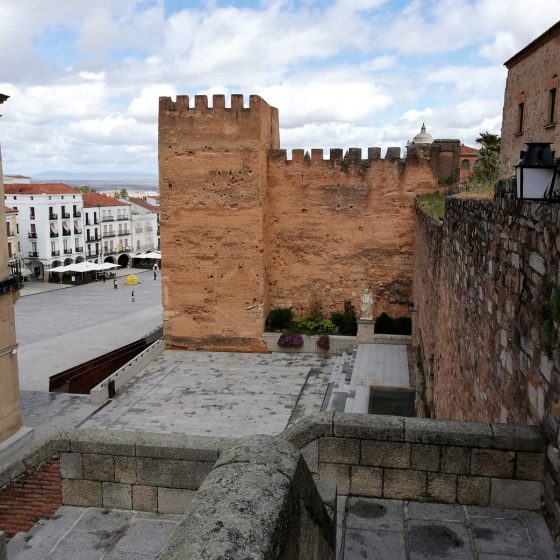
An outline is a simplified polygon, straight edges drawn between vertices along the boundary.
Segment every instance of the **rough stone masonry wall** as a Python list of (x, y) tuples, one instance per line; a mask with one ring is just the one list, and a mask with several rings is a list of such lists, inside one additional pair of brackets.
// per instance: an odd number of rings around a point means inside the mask
[(497, 185), (496, 199), (489, 201), (471, 200), (452, 197), (447, 200), (445, 218), (441, 224), (417, 211), (416, 244), (413, 293), (416, 310), (413, 320), (413, 348), (418, 378), (425, 388), (420, 392), (426, 404), (425, 412), (435, 418), (529, 424), (543, 423), (549, 444), (545, 484), (547, 509), (560, 520), (560, 485), (558, 447), (560, 349), (556, 331), (552, 340), (552, 357), (548, 359), (543, 348), (543, 305), (550, 295), (551, 289), (560, 285), (560, 215), (558, 205), (544, 205), (518, 201), (514, 196), (515, 182), (503, 181)]
[(544, 439), (539, 428), (531, 426), (514, 426), (495, 424), (436, 421), (425, 419), (329, 412), (311, 415), (285, 431), (283, 437), (301, 449), (311, 471), (317, 479), (337, 484), (337, 494), (384, 498), (538, 510), (541, 506), (544, 453)]

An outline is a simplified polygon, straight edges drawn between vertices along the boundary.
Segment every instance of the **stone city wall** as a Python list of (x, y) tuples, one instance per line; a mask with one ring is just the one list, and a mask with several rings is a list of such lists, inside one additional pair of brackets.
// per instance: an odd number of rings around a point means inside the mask
[(316, 478), (337, 484), (337, 494), (358, 496), (537, 510), (541, 507), (542, 483), (544, 472), (544, 439), (538, 427), (479, 423), (456, 422), (411, 418), (343, 413), (324, 412), (311, 415), (285, 431), (283, 437), (302, 450), (310, 470)]
[(278, 112), (258, 96), (250, 96), (250, 108), (243, 107), (243, 96), (231, 97), (231, 108), (226, 108), (224, 96), (214, 96), (211, 109), (205, 96), (196, 96), (193, 108), (187, 96), (178, 96), (174, 103), (170, 98), (160, 98), (159, 125), (159, 168), (160, 172), (162, 271), (165, 341), (172, 348), (265, 351), (261, 337), (267, 312), (275, 306), (292, 306), (297, 314), (307, 313), (311, 300), (318, 297), (325, 313), (342, 309), (345, 300), (350, 299), (358, 309), (360, 292), (371, 284), (374, 294), (374, 312), (407, 315), (411, 292), (414, 233), (414, 203), (416, 195), (448, 187), (458, 178), (459, 141), (438, 140), (431, 146), (407, 148), (406, 159), (400, 159), (400, 148), (389, 148), (383, 160), (379, 148), (369, 148), (366, 160), (359, 149), (351, 148), (344, 157), (341, 149), (332, 149), (328, 160), (323, 159), (323, 150), (312, 150), (308, 159), (301, 149), (293, 150), (291, 160), (279, 146)]
[(503, 181), (497, 184), (495, 200), (475, 200), (452, 197), (447, 199), (445, 217), (441, 223), (417, 209), (415, 271), (413, 289), (416, 312), (413, 316), (413, 348), (420, 398), (419, 411), (435, 418), (529, 424), (543, 424), (548, 442), (545, 504), (560, 522), (560, 468), (558, 456), (558, 429), (560, 417), (558, 324), (560, 271), (559, 206), (517, 201), (514, 181)]
[(269, 436), (254, 436), (239, 440), (221, 455), (213, 469), (187, 507), (182, 522), (172, 535), (167, 545), (158, 558), (164, 560), (183, 558), (203, 558), (207, 560), (230, 558), (246, 558), (268, 560), (335, 560), (335, 519), (331, 519), (316, 488), (308, 468), (300, 452), (284, 440)]

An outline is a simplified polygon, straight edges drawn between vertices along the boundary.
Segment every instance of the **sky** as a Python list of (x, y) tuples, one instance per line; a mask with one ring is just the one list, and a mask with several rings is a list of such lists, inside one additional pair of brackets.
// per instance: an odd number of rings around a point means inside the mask
[(157, 113), (159, 96), (226, 93), (237, 93), (258, 94), (280, 111), (281, 147), (291, 149), (405, 146), (424, 123), (435, 138), (458, 138), (472, 147), (480, 131), (500, 132), (506, 70), (502, 63), (560, 19), (560, 0), (447, 0), (243, 0), (239, 1), (213, 0), (0, 0), (0, 92), (12, 96), (0, 109), (0, 136), (5, 174), (35, 175), (44, 172), (157, 174)]

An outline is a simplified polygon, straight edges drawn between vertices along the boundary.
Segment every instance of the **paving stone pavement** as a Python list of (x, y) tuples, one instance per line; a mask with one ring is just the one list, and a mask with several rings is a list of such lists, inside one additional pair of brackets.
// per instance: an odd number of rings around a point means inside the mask
[(435, 559), (468, 560), (554, 560), (558, 558), (554, 544), (545, 522), (539, 514), (527, 511), (438, 504), (339, 496), (337, 523), (337, 560), (430, 560)]
[(18, 359), (20, 386), (21, 390), (38, 391), (48, 391), (48, 377), (138, 339), (162, 325), (161, 277), (154, 281), (151, 271), (126, 270), (138, 274), (142, 283), (134, 287), (136, 298), (133, 304), (130, 296), (132, 288), (126, 286), (124, 277), (118, 278), (119, 288), (115, 290), (111, 281), (93, 283), (61, 289), (47, 289), (55, 284), (36, 283), (28, 289), (46, 289), (45, 291), (21, 297), (15, 305), (16, 334), (18, 343)]
[(259, 354), (212, 352), (189, 352), (178, 350), (166, 350), (128, 383), (112, 402), (84, 423), (82, 427), (103, 427), (115, 430), (143, 430), (160, 433), (180, 433), (226, 437), (236, 437), (253, 434), (277, 434), (284, 430), (288, 423), (321, 408), (334, 365), (341, 357), (312, 354), (285, 354), (281, 353)]
[(162, 549), (171, 533), (180, 522), (181, 516), (156, 514), (128, 511), (62, 506), (50, 520), (40, 520), (28, 533), (19, 533), (7, 544), (8, 560), (153, 560)]
[(387, 387), (410, 387), (407, 345), (387, 344), (359, 344), (351, 380), (353, 386), (365, 385)]

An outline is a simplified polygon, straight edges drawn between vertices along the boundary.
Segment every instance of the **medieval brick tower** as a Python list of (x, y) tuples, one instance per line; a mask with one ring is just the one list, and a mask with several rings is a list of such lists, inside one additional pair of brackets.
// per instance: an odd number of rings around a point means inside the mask
[(159, 136), (159, 150), (161, 209), (161, 242), (164, 258), (162, 271), (165, 337), (168, 345), (188, 348), (256, 350), (265, 348), (260, 338), (264, 322), (264, 310), (268, 307), (266, 299), (267, 266), (265, 248), (265, 235), (267, 188), (267, 156), (269, 149), (279, 147), (278, 112), (258, 96), (250, 96), (250, 108), (243, 108), (243, 95), (232, 95), (231, 108), (225, 108), (225, 96), (214, 95), (212, 108), (208, 108), (207, 96), (195, 96), (195, 107), (189, 107), (188, 96), (178, 96), (175, 103), (168, 98), (160, 99)]

